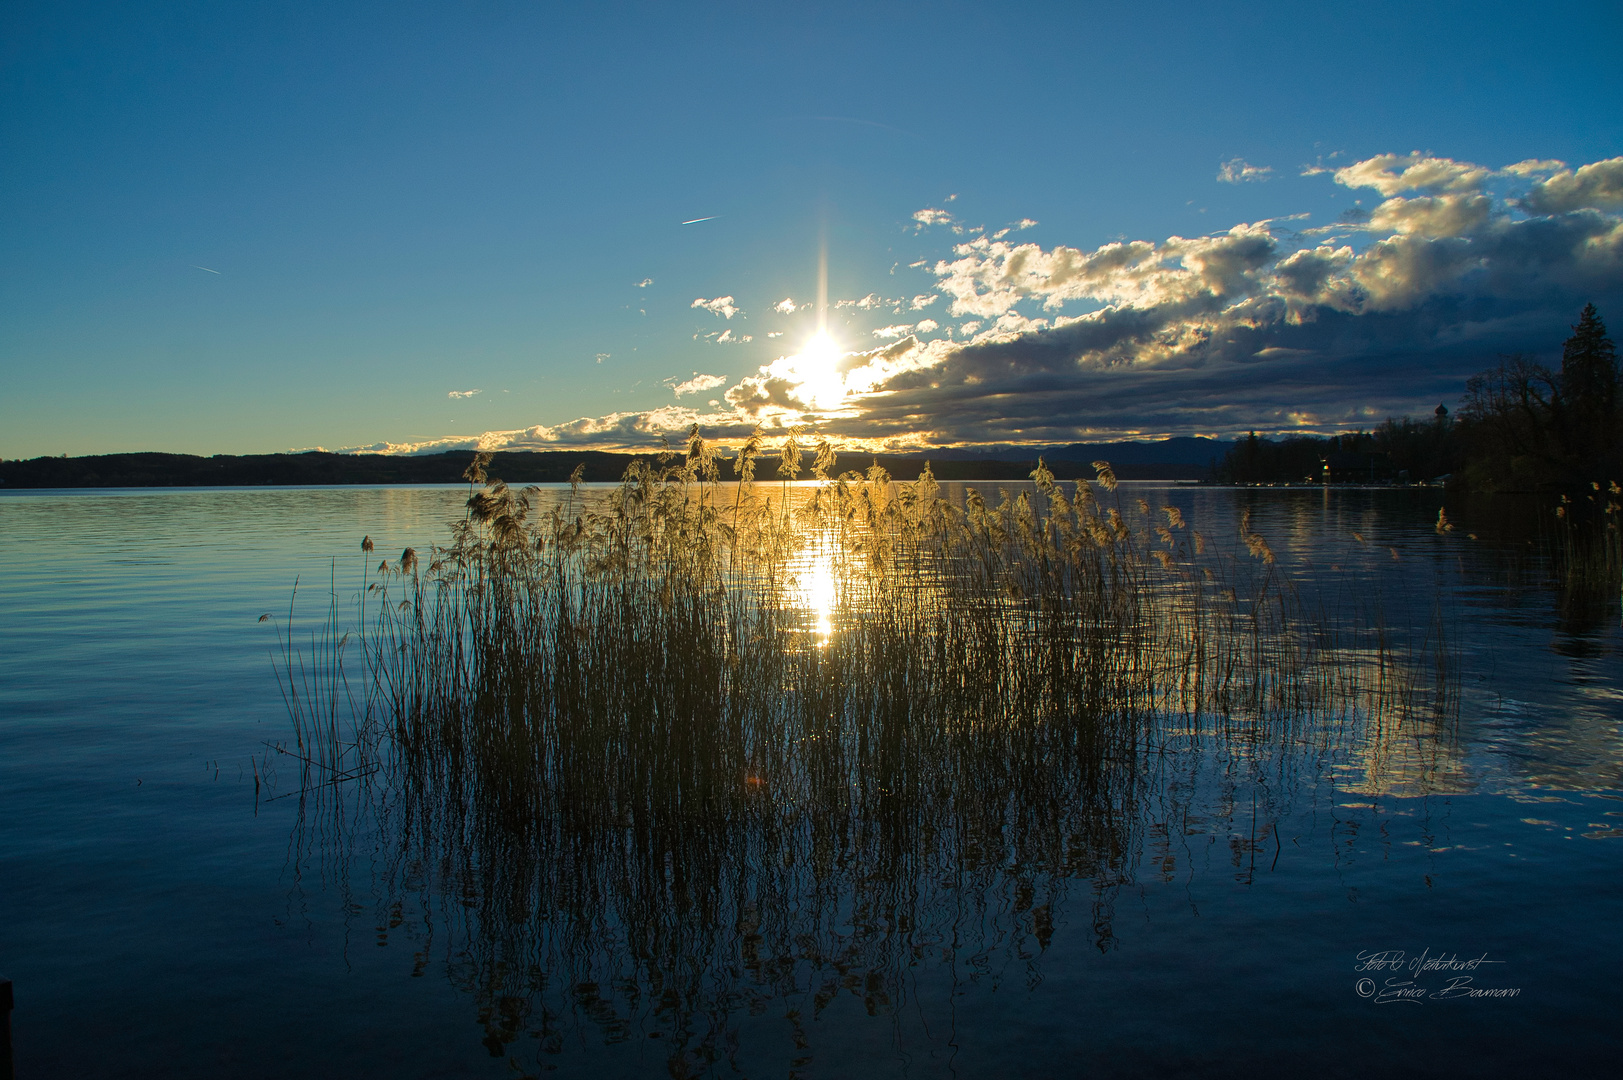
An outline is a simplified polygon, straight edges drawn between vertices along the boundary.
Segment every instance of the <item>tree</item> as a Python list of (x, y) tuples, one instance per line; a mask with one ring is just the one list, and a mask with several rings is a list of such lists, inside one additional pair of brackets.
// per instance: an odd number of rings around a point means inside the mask
[(1469, 378), (1461, 412), (1469, 455), (1467, 478), (1471, 487), (1529, 489), (1560, 481), (1563, 468), (1555, 433), (1563, 426), (1556, 421), (1562, 407), (1559, 376), (1524, 354), (1502, 356), (1500, 365)]
[(1592, 303), (1584, 308), (1570, 338), (1564, 343), (1560, 377), (1560, 388), (1566, 415), (1565, 441), (1574, 467), (1582, 474), (1600, 466), (1619, 442), (1618, 389), (1619, 374), (1615, 345), (1607, 335), (1605, 326)]

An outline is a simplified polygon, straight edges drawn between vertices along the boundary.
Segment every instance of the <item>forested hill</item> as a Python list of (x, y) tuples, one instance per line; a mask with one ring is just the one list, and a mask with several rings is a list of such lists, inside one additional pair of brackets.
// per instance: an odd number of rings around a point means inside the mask
[[(138, 453), (0, 461), (0, 487), (19, 488), (144, 487), (416, 484), (460, 482), (474, 455), (470, 450), (418, 456), (349, 455), (323, 452), (211, 457), (161, 453)], [(583, 479), (589, 482), (618, 481), (637, 455), (593, 451), (498, 452), (488, 468), (489, 475), (515, 484), (565, 482), (578, 465), (583, 467)], [(934, 475), (941, 480), (1024, 480), (1036, 465), (1036, 455), (1029, 461), (977, 460), (942, 460), (920, 455), (879, 455), (876, 460), (897, 480), (915, 480), (928, 459)], [(1148, 463), (1118, 465), (1116, 472), (1123, 479), (1203, 479), (1210, 475), (1209, 463)], [(1050, 461), (1050, 467), (1062, 480), (1094, 475), (1087, 463)], [(874, 454), (840, 454), (836, 470), (862, 470), (876, 461)], [(776, 458), (767, 456), (757, 466), (758, 480), (775, 480)], [(723, 479), (732, 479), (731, 468), (723, 464)]]

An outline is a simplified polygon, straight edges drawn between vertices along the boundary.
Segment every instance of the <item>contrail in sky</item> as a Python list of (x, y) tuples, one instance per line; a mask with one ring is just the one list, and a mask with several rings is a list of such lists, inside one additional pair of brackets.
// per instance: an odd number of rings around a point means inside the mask
[(206, 271), (214, 274), (223, 276), (221, 272), (210, 268), (194, 264), (194, 268)]
[(680, 225), (687, 225), (717, 219), (719, 215), (704, 217), (681, 222)]

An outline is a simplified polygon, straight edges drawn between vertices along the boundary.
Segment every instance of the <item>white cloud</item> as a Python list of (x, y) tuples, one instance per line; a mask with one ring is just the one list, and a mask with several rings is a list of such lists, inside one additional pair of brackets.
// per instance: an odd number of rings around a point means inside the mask
[[(1536, 213), (1549, 214), (1583, 209), (1612, 210), (1623, 208), (1623, 156), (1582, 166), (1575, 172), (1563, 170), (1544, 181), (1534, 184), (1524, 202), (1527, 208)], [(1555, 162), (1537, 164), (1561, 164)]]
[(748, 334), (735, 334), (733, 330), (728, 329), (720, 332), (713, 331), (694, 335), (694, 340), (702, 340), (717, 344), (739, 344), (753, 341), (753, 336)]
[(1040, 223), (1036, 219), (1023, 218), (1013, 227), (1018, 231), (1024, 230), (1035, 227)]
[(794, 312), (798, 309), (792, 298), (786, 298), (773, 306), (773, 310), (783, 314), (790, 314)]
[(771, 339), (785, 336), (783, 331), (773, 331), (766, 334), (767, 339)]
[(469, 389), (471, 390), (453, 391), (448, 392), (448, 398), (453, 400), (470, 398), (482, 392), (478, 389)]
[(911, 310), (921, 310), (933, 304), (940, 299), (939, 294), (929, 293), (931, 294), (922, 294), (914, 296), (911, 301)]
[(663, 434), (674, 435), (699, 422), (710, 436), (747, 437), (753, 423), (730, 410), (706, 413), (678, 404), (645, 411), (612, 413), (601, 417), (584, 417), (557, 424), (487, 432), (475, 437), (456, 436), (407, 442), (379, 442), (364, 446), (342, 448), (341, 452), (374, 454), (426, 454), (469, 449), (489, 451), (649, 447)]
[(1370, 187), (1389, 197), (1405, 191), (1429, 189), (1441, 193), (1458, 192), (1475, 193), (1493, 174), (1492, 170), (1467, 162), (1459, 162), (1452, 159), (1424, 156), (1417, 151), (1407, 155), (1383, 154), (1336, 170), (1334, 176), (1337, 183), (1350, 188)]
[(696, 298), (689, 308), (705, 310), (729, 320), (735, 315), (741, 314), (741, 309), (737, 308), (734, 296), (729, 295), (707, 300), (702, 298)]
[(1237, 226), (1225, 235), (1187, 239), (1175, 236), (1158, 245), (1143, 241), (1110, 243), (1090, 253), (1062, 246), (1046, 251), (1034, 244), (1017, 244), (981, 239), (955, 247), (956, 260), (938, 262), (934, 269), (942, 291), (952, 297), (951, 314), (996, 319), (1024, 300), (1035, 298), (1052, 310), (1072, 300), (1143, 305), (1165, 303), (1211, 290), (1223, 296), (1247, 289), (1252, 275), (1266, 263), (1276, 247), (1266, 223)]
[(912, 332), (914, 328), (912, 324), (897, 324), (876, 329), (872, 331), (873, 336), (883, 339), (893, 339), (902, 337)]
[(597, 364), (601, 364), (607, 359), (611, 358), (611, 354), (607, 353), (597, 353), (595, 356), (595, 360)]
[(917, 228), (922, 229), (926, 227), (937, 225), (952, 225), (955, 221), (954, 217), (947, 211), (935, 208), (927, 208), (916, 211), (911, 218), (918, 224)]
[(869, 310), (883, 306), (891, 305), (897, 302), (881, 298), (877, 293), (870, 293), (860, 298), (856, 299), (836, 300), (835, 308), (856, 308), (862, 310)]
[(650, 277), (642, 280), (636, 283), (634, 287), (645, 288), (649, 286), (653, 283), (653, 279)]
[(1246, 182), (1258, 182), (1268, 180), (1273, 171), (1271, 167), (1251, 165), (1241, 158), (1237, 157), (1221, 163), (1217, 177), (1218, 181), (1234, 184)]
[(1503, 170), (1504, 174), (1526, 177), (1537, 177), (1562, 171), (1568, 168), (1564, 161), (1552, 159), (1545, 160), (1537, 159), (1527, 159), (1509, 166)]
[(1459, 236), (1473, 232), (1487, 222), (1493, 201), (1485, 195), (1454, 194), (1411, 198), (1394, 197), (1380, 204), (1371, 215), (1368, 226), (1371, 231), (1431, 237)]
[(679, 398), (684, 395), (698, 393), (725, 385), (727, 379), (722, 376), (694, 372), (693, 377), (672, 386), (675, 396)]
[(1013, 341), (1024, 335), (1046, 328), (1049, 321), (1042, 318), (1030, 319), (1016, 311), (1008, 311), (999, 316), (991, 325), (982, 330), (971, 340), (975, 343), (983, 344)]

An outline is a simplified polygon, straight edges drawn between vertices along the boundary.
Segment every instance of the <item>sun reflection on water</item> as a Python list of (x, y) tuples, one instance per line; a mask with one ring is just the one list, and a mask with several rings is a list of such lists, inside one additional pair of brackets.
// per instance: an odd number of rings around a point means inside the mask
[(816, 635), (816, 646), (822, 648), (830, 643), (833, 633), (833, 614), (837, 601), (837, 587), (833, 551), (829, 545), (820, 544), (811, 548), (796, 570), (795, 583), (792, 595), (796, 607), (807, 612), (811, 618), (813, 631)]

